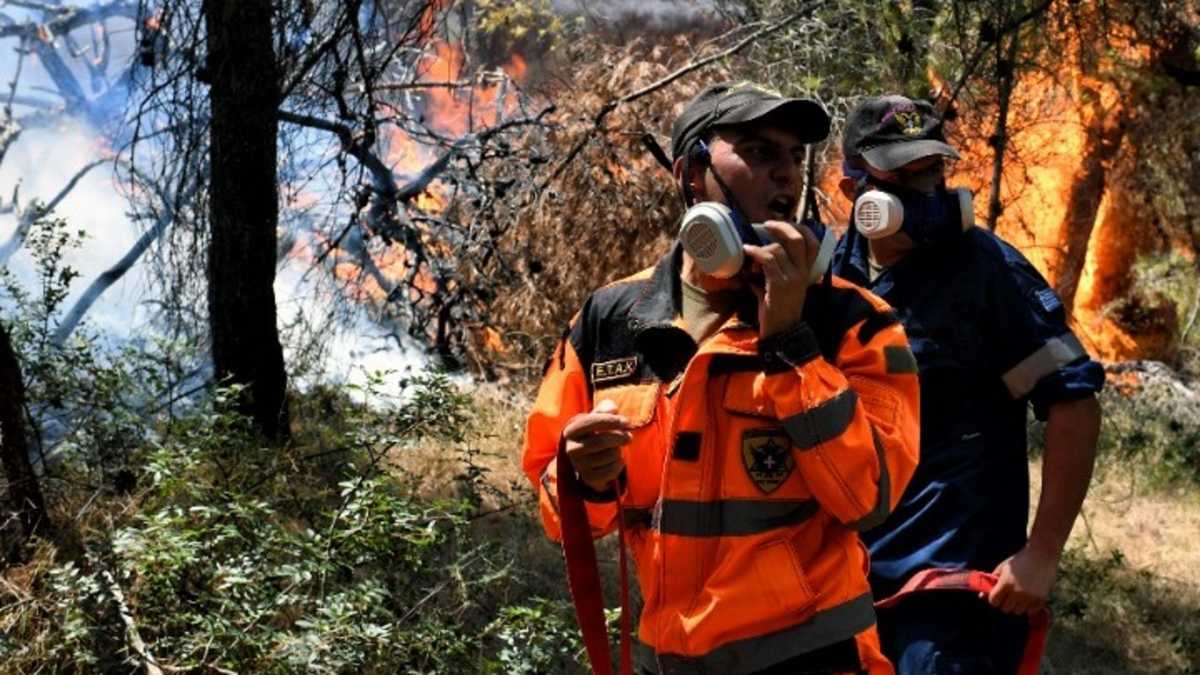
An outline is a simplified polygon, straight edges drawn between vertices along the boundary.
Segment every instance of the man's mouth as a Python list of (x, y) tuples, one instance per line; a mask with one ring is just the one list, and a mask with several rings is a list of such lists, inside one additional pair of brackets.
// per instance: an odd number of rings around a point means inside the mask
[(766, 205), (768, 210), (780, 220), (789, 221), (794, 218), (795, 211), (797, 204), (797, 200), (789, 196), (779, 196), (770, 200)]

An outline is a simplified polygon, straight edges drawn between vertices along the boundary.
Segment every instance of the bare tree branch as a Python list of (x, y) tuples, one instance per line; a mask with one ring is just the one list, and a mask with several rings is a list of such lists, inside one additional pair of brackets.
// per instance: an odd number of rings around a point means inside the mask
[(150, 652), (141, 636), (131, 610), (120, 586), (111, 573), (106, 569), (100, 569), (101, 575), (107, 585), (107, 589), (117, 606), (119, 616), (126, 629), (126, 637), (129, 647), (138, 658), (146, 669), (147, 675), (163, 675), (163, 671), (159, 664)]
[(620, 106), (634, 101), (652, 93), (691, 73), (740, 52), (757, 40), (781, 29), (801, 18), (805, 12), (795, 12), (787, 17), (753, 32), (731, 47), (683, 66), (672, 73), (644, 87), (605, 104), (595, 115), (592, 126), (583, 134), (574, 146), (539, 186), (537, 192), (540, 192), (570, 164), (599, 130), (605, 118)]
[(174, 199), (164, 199), (161, 213), (152, 227), (142, 234), (126, 254), (115, 264), (95, 279), (78, 299), (60, 323), (53, 336), (54, 344), (61, 347), (99, 297), (118, 280), (124, 276), (168, 227), (176, 222), (178, 204), (188, 202), (199, 188), (194, 182), (186, 192)]
[(27, 208), (23, 213), (14, 232), (6, 243), (0, 247), (0, 266), (4, 266), (15, 252), (22, 246), (32, 224), (39, 218), (52, 212), (87, 173), (97, 166), (109, 161), (107, 158), (91, 162), (76, 172), (59, 193), (44, 205), (38, 204)]

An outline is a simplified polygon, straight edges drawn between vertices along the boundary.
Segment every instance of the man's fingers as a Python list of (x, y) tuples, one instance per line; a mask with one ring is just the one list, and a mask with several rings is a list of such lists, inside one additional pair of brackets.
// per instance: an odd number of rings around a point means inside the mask
[(806, 270), (815, 259), (820, 243), (809, 227), (803, 225), (795, 226), (791, 224), (779, 221), (767, 221), (764, 226), (774, 239), (782, 245), (794, 267), (799, 268), (803, 266)]
[(624, 462), (619, 459), (601, 467), (596, 467), (589, 471), (592, 481), (596, 483), (607, 483), (617, 478), (624, 467)]
[(611, 413), (591, 412), (577, 415), (572, 418), (565, 427), (563, 433), (564, 437), (568, 439), (576, 439), (596, 433), (617, 430), (629, 430), (628, 419), (624, 416)]
[(994, 587), (988, 596), (988, 602), (994, 607), (1002, 609), (1012, 591), (1012, 587), (1003, 577), (1000, 582)]
[(611, 432), (588, 437), (582, 440), (568, 442), (567, 453), (571, 458), (573, 463), (577, 465), (585, 464), (592, 465), (605, 460), (595, 456), (604, 457), (606, 451), (612, 451), (611, 454), (619, 454), (619, 449), (630, 442), (631, 435), (624, 432)]
[(784, 269), (784, 255), (782, 247), (776, 243), (763, 247), (746, 247), (746, 252), (759, 266), (765, 278), (770, 281), (785, 281), (788, 275)]
[(755, 262), (759, 264), (766, 278), (770, 281), (777, 283), (786, 283), (797, 275), (796, 267), (788, 257), (783, 247), (779, 244), (771, 244), (764, 247), (744, 246), (745, 253)]
[(1001, 610), (1011, 614), (1024, 614), (1028, 613), (1031, 602), (1031, 598), (1026, 594), (1019, 592), (1014, 592), (1009, 596), (1007, 600), (1001, 608)]

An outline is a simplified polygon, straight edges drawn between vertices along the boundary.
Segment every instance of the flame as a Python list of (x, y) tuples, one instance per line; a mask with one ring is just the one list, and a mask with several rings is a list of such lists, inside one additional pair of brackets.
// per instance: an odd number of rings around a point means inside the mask
[[(466, 57), (456, 45), (442, 40), (433, 40), (429, 51), (422, 60), (421, 69), (424, 74), (420, 81), (434, 85), (425, 90), (426, 102), (423, 116), (428, 127), (437, 134), (451, 138), (460, 137), (478, 128), (493, 126), (516, 110), (516, 98), (506, 93), (507, 81), (522, 83), (527, 75), (527, 63), (521, 55), (515, 54), (499, 68), (505, 77), (478, 78), (472, 83), (462, 83), (466, 65)], [(385, 155), (386, 160), (400, 175), (414, 175), (436, 160), (436, 150), (417, 141), (402, 129), (391, 128), (388, 133), (388, 149)], [(446, 185), (434, 180), (423, 194), (414, 199), (410, 205), (426, 213), (440, 214), (449, 206), (449, 196)]]
[[(516, 109), (516, 97), (506, 94), (507, 82), (523, 82), (528, 69), (525, 60), (517, 53), (499, 67), (505, 76), (478, 77), (474, 82), (461, 83), (467, 67), (467, 59), (458, 47), (446, 41), (431, 38), (428, 52), (420, 64), (423, 75), (420, 81), (436, 85), (423, 90), (424, 102), (423, 119), (431, 131), (448, 138), (458, 138), (476, 129), (495, 125)], [(380, 251), (371, 251), (373, 264), (365, 270), (363, 260), (344, 251), (334, 251), (335, 262), (332, 266), (333, 275), (343, 283), (347, 297), (355, 302), (382, 305), (397, 286), (405, 282), (413, 263), (402, 247), (396, 246)], [(390, 126), (384, 133), (385, 147), (383, 159), (399, 177), (415, 177), (437, 159), (439, 149), (424, 144), (402, 129)], [(425, 214), (442, 215), (450, 205), (452, 197), (448, 185), (434, 179), (423, 193), (409, 201), (408, 208)], [(437, 292), (438, 284), (428, 269), (423, 266), (412, 272), (412, 299)], [(421, 30), (432, 32), (440, 3), (434, 3), (421, 18)], [(315, 240), (309, 244), (315, 250), (324, 250), (330, 243)], [(425, 245), (431, 252), (440, 245), (426, 240)], [(498, 334), (493, 342), (499, 343)]]
[[(1063, 21), (1061, 58), (1056, 71), (1025, 73), (1013, 91), (1009, 117), (1010, 143), (1000, 190), (1004, 210), (997, 222), (997, 233), (1018, 247), (1064, 297), (1075, 329), (1094, 355), (1109, 360), (1162, 356), (1170, 347), (1171, 338), (1158, 328), (1125, 326), (1105, 314), (1105, 308), (1132, 286), (1131, 264), (1152, 239), (1119, 179), (1122, 140), (1130, 118), (1125, 95), (1102, 70), (1113, 62), (1086, 63), (1081, 41), (1088, 39), (1087, 28)], [(968, 153), (983, 161), (963, 161), (953, 178), (977, 191), (977, 215), (986, 218), (991, 178), (990, 161), (994, 151), (987, 145), (986, 134), (978, 134)], [(1121, 61), (1146, 64), (1152, 58), (1148, 48), (1136, 45), (1131, 31), (1110, 27), (1108, 37)], [(1050, 11), (1064, 11), (1059, 2)]]

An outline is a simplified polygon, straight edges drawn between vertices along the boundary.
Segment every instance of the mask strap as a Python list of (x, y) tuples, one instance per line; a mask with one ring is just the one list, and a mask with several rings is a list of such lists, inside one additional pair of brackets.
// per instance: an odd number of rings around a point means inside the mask
[[(852, 204), (849, 225), (845, 234), (846, 244), (844, 249), (845, 253), (838, 262), (834, 271), (840, 276), (844, 276), (849, 265), (855, 249), (856, 240), (859, 235), (855, 221), (853, 203)], [(865, 186), (870, 175), (866, 170), (852, 166), (848, 161), (844, 159), (841, 167), (844, 176), (853, 180), (857, 191), (861, 190)]]
[(694, 200), (693, 192), (690, 185), (690, 171), (691, 153), (689, 152), (684, 155), (682, 168), (683, 178), (681, 189), (681, 195), (683, 202), (683, 206), (685, 210), (691, 206)]
[[(722, 192), (725, 200), (731, 210), (735, 226), (738, 230), (743, 242), (756, 246), (761, 246), (765, 244), (755, 231), (748, 224), (742, 208), (731, 190), (710, 163), (708, 168)], [(707, 146), (700, 140), (700, 146), (705, 157), (709, 158)]]

